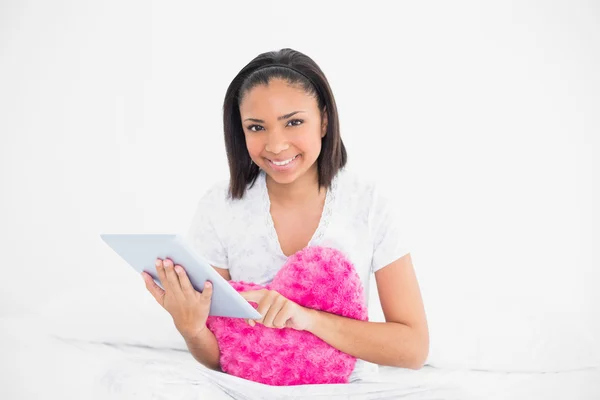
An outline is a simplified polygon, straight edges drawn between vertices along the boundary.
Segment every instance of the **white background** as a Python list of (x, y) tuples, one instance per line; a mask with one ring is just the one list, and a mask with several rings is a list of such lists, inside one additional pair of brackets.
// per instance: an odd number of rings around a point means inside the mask
[[(313, 57), (327, 75), (338, 105), (342, 137), (349, 153), (349, 167), (369, 172), (396, 194), (427, 310), (435, 351), (447, 336), (446, 354), (468, 354), (477, 357), (500, 342), (539, 343), (536, 338), (545, 337), (544, 348), (528, 347), (532, 352), (566, 351), (563, 346), (600, 337), (600, 297), (596, 288), (600, 282), (600, 193), (600, 6), (591, 2), (329, 2), (311, 1), (293, 2), (5, 1), (0, 2), (0, 245), (3, 264), (0, 315), (32, 315), (59, 298), (76, 304), (82, 286), (110, 292), (115, 283), (131, 282), (132, 296), (146, 295), (141, 279), (99, 239), (100, 232), (180, 232), (187, 229), (198, 199), (213, 182), (228, 177), (222, 127), (222, 104), (227, 86), (240, 69), (259, 53), (289, 47)], [(597, 343), (586, 354), (600, 354)]]

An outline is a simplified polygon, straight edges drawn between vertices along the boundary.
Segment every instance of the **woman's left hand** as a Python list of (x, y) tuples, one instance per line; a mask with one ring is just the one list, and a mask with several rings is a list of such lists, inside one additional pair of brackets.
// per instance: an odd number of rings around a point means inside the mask
[(263, 318), (256, 320), (251, 319), (247, 320), (248, 324), (254, 327), (255, 321), (267, 327), (280, 329), (283, 328), (290, 328), (302, 331), (310, 328), (313, 322), (314, 310), (301, 306), (285, 297), (276, 291), (265, 289), (239, 292), (247, 301), (251, 301), (258, 304), (257, 310)]

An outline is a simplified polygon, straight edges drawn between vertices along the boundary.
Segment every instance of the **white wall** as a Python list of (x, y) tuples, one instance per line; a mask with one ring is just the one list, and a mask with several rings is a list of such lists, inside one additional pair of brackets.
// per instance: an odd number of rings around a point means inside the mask
[[(222, 130), (222, 103), (226, 88), (236, 73), (258, 53), (290, 47), (308, 54), (324, 69), (339, 106), (342, 133), (353, 168), (368, 170), (395, 189), (405, 222), (432, 329), (451, 331), (459, 338), (469, 329), (512, 335), (523, 321), (544, 320), (544, 330), (575, 316), (598, 338), (600, 299), (595, 287), (599, 284), (600, 124), (600, 9), (597, 4), (570, 1), (529, 3), (517, 2), (402, 2), (337, 3), (310, 1), (286, 4), (279, 2), (160, 2), (3, 1), (0, 7), (0, 245), (3, 259), (0, 315), (36, 313), (40, 307), (84, 285), (109, 288), (116, 281), (130, 280), (134, 286), (143, 284), (98, 237), (100, 232), (186, 230), (199, 196), (216, 180), (228, 177)], [(455, 352), (465, 350), (459, 339)]]

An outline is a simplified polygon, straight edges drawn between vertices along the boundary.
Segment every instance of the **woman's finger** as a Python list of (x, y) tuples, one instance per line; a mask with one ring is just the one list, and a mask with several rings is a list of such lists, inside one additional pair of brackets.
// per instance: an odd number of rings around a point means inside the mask
[(208, 301), (209, 301), (212, 299), (213, 287), (212, 282), (208, 281), (206, 281), (204, 285), (204, 288), (202, 292), (201, 293), (204, 299)]
[(261, 289), (259, 290), (252, 290), (239, 292), (242, 297), (248, 301), (250, 301), (254, 302), (258, 304), (266, 294), (266, 290), (265, 289)]
[[(263, 299), (269, 292), (265, 289), (260, 289), (258, 290), (242, 291), (238, 293), (245, 299), (249, 302), (257, 303), (257, 311), (260, 313), (258, 309)], [(251, 319), (245, 319), (249, 326), (255, 326), (256, 324), (255, 320)]]
[(181, 265), (176, 265), (175, 267), (175, 271), (177, 274), (179, 278), (179, 282), (181, 286), (181, 288), (183, 292), (186, 296), (191, 296), (194, 294), (195, 290), (188, 277), (184, 269)]
[(161, 306), (164, 304), (164, 295), (165, 291), (156, 284), (151, 276), (147, 272), (142, 272), (142, 276), (145, 282), (146, 287), (151, 294), (155, 299)]
[(176, 297), (179, 298), (183, 297), (183, 292), (180, 284), (179, 279), (175, 271), (174, 272), (174, 267), (173, 262), (169, 259), (165, 259), (163, 262), (165, 273), (169, 282), (171, 290)]
[(262, 316), (261, 318), (256, 321), (262, 324), (267, 313), (271, 306), (272, 301), (273, 302), (274, 298), (271, 292), (267, 292), (262, 298), (259, 303), (257, 309), (258, 313)]
[(287, 300), (284, 296), (278, 296), (274, 297), (270, 307), (263, 319), (262, 324), (267, 327), (273, 327), (273, 322), (285, 304)]
[(156, 269), (159, 280), (163, 288), (170, 291), (170, 284), (167, 278), (166, 273), (164, 269), (163, 261), (161, 259), (157, 259), (155, 265), (156, 265)]
[(273, 322), (273, 326), (276, 328), (284, 328), (286, 325), (286, 323), (290, 318), (293, 308), (294, 304), (290, 301), (287, 301), (285, 305), (283, 307), (279, 312)]

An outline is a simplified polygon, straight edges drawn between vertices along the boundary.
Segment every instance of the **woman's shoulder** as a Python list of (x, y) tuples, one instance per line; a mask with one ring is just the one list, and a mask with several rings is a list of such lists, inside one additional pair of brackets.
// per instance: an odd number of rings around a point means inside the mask
[(374, 179), (367, 174), (346, 168), (338, 172), (335, 191), (335, 201), (337, 212), (347, 218), (352, 219), (366, 220), (371, 212), (374, 201), (374, 193), (376, 185)]
[(201, 201), (211, 203), (218, 204), (222, 204), (228, 200), (229, 180), (219, 180), (214, 182), (208, 186), (204, 193), (201, 197)]
[(362, 203), (372, 198), (373, 194), (377, 187), (376, 181), (371, 174), (346, 167), (338, 172), (336, 183), (339, 195), (345, 198), (359, 198)]
[(399, 189), (396, 187), (390, 186), (386, 180), (364, 171), (360, 171), (344, 169), (338, 177), (337, 203), (340, 208), (345, 209), (344, 213), (357, 213), (362, 215), (364, 211), (371, 217), (378, 214), (388, 212), (388, 210), (395, 202), (396, 193)]

